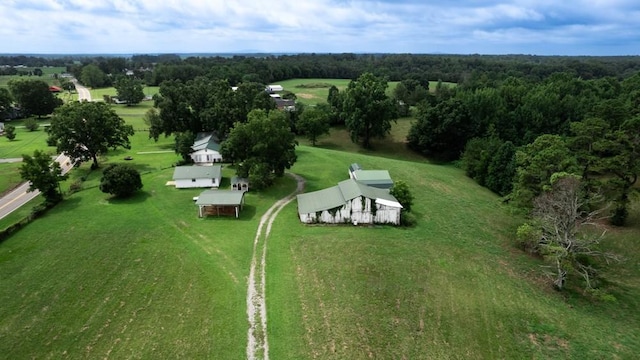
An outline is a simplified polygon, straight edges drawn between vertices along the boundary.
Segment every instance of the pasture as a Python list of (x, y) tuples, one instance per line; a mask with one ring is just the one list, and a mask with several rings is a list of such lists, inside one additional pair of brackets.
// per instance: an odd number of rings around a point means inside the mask
[[(297, 150), (298, 160), (291, 171), (306, 178), (306, 191), (320, 190), (346, 178), (348, 164), (358, 162), (366, 169), (388, 169), (394, 179), (406, 181), (415, 197), (414, 212), (419, 221), (415, 228), (332, 226), (305, 226), (298, 222), (295, 201), (283, 209), (276, 220), (267, 241), (266, 290), (270, 352), (272, 359), (467, 358), (633, 358), (640, 350), (640, 290), (639, 249), (640, 220), (636, 203), (630, 228), (611, 231), (606, 246), (627, 256), (625, 262), (613, 265), (607, 273), (605, 288), (618, 299), (613, 302), (589, 301), (575, 289), (560, 294), (550, 289), (540, 270), (541, 262), (513, 248), (513, 234), (520, 220), (495, 195), (477, 185), (455, 166), (432, 164), (407, 151), (403, 141), (412, 119), (399, 119), (388, 141), (376, 140), (373, 151), (363, 151), (349, 141), (345, 129), (334, 129), (313, 148), (303, 140)], [(249, 191), (241, 218), (199, 218), (192, 200), (201, 190), (166, 187), (178, 157), (171, 150), (172, 138), (149, 140), (142, 117), (151, 105), (149, 101), (133, 107), (113, 106), (137, 130), (131, 140), (132, 150), (116, 150), (102, 157), (102, 166), (130, 157), (143, 176), (144, 191), (129, 200), (115, 200), (97, 190), (101, 171), (90, 171), (87, 163), (74, 170), (63, 188), (76, 181), (83, 187), (45, 215), (0, 244), (0, 352), (6, 358), (245, 358), (247, 326), (246, 291), (254, 236), (261, 216), (274, 202), (292, 191), (296, 183), (287, 176), (266, 192)], [(230, 166), (223, 167), (223, 187), (234, 172)]]
[[(335, 86), (341, 92), (345, 90), (351, 80), (349, 79), (292, 79), (283, 81), (277, 82), (278, 85), (282, 85), (284, 90), (296, 94), (298, 101), (306, 105), (314, 105), (320, 103), (326, 102), (330, 87)], [(388, 82), (387, 95), (391, 96), (398, 82)], [(434, 91), (438, 81), (431, 81), (429, 87), (429, 91)], [(443, 85), (450, 86), (454, 86), (457, 84), (444, 82)]]

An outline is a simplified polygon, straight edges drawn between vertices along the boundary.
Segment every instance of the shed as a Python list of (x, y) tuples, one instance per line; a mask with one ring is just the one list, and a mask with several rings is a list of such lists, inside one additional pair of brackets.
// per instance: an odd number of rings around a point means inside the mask
[(174, 170), (173, 178), (176, 188), (187, 188), (210, 187), (216, 188), (219, 187), (221, 179), (221, 165), (215, 165), (213, 166), (177, 166)]
[(204, 190), (198, 197), (196, 204), (198, 207), (198, 213), (199, 217), (203, 217), (207, 215), (234, 215), (238, 219), (240, 210), (243, 208), (245, 191), (221, 190)]
[(238, 191), (248, 191), (249, 189), (249, 182), (247, 178), (243, 178), (236, 176), (235, 176), (231, 178), (231, 190)]
[(297, 195), (298, 205), (298, 211), (301, 222), (306, 223), (362, 223), (366, 224), (381, 223), (399, 224), (402, 206), (395, 197), (386, 190), (366, 185), (352, 179), (340, 181), (337, 186), (309, 193)]

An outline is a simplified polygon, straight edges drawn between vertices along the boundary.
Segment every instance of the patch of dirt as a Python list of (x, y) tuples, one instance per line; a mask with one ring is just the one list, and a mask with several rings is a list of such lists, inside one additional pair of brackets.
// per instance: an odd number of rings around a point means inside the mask
[(296, 96), (305, 99), (311, 99), (316, 97), (315, 95), (306, 93), (297, 93)]

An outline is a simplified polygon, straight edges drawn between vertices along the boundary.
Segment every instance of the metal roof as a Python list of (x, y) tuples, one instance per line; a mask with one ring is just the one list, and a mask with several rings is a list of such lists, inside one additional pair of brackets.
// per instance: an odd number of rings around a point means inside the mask
[(297, 195), (298, 205), (298, 212), (301, 214), (327, 210), (345, 205), (346, 202), (360, 196), (376, 200), (380, 199), (384, 200), (383, 204), (397, 203), (399, 207), (397, 199), (386, 190), (373, 187), (351, 179), (339, 182), (337, 186), (313, 192)]
[(217, 151), (219, 151), (220, 147), (220, 143), (219, 142), (214, 135), (215, 134), (208, 132), (210, 133), (198, 133), (196, 139), (191, 147), (193, 151), (197, 151), (207, 149)]
[(343, 196), (338, 186), (333, 187), (313, 192), (301, 194), (297, 195), (298, 207), (299, 213), (309, 213), (331, 209), (344, 205), (346, 201)]
[(205, 190), (199, 195), (195, 205), (205, 206), (212, 205), (230, 206), (241, 205), (243, 202), (245, 191), (217, 190)]
[(212, 179), (221, 177), (221, 165), (214, 165), (212, 166), (179, 166), (175, 167), (173, 176), (173, 180), (190, 179), (199, 179), (208, 178)]

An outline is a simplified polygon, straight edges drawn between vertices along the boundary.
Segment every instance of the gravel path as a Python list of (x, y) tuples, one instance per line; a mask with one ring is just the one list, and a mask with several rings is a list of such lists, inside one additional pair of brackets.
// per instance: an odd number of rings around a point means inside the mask
[[(297, 187), (295, 191), (272, 205), (262, 217), (254, 240), (253, 254), (249, 277), (247, 295), (247, 314), (249, 323), (247, 349), (247, 359), (252, 360), (260, 359), (269, 360), (269, 351), (267, 335), (266, 298), (265, 297), (265, 273), (267, 240), (273, 223), (281, 209), (293, 200), (296, 194), (300, 193), (304, 187), (304, 179), (296, 174), (287, 173), (297, 181)], [(265, 225), (267, 226), (264, 236), (262, 236), (262, 230)]]

